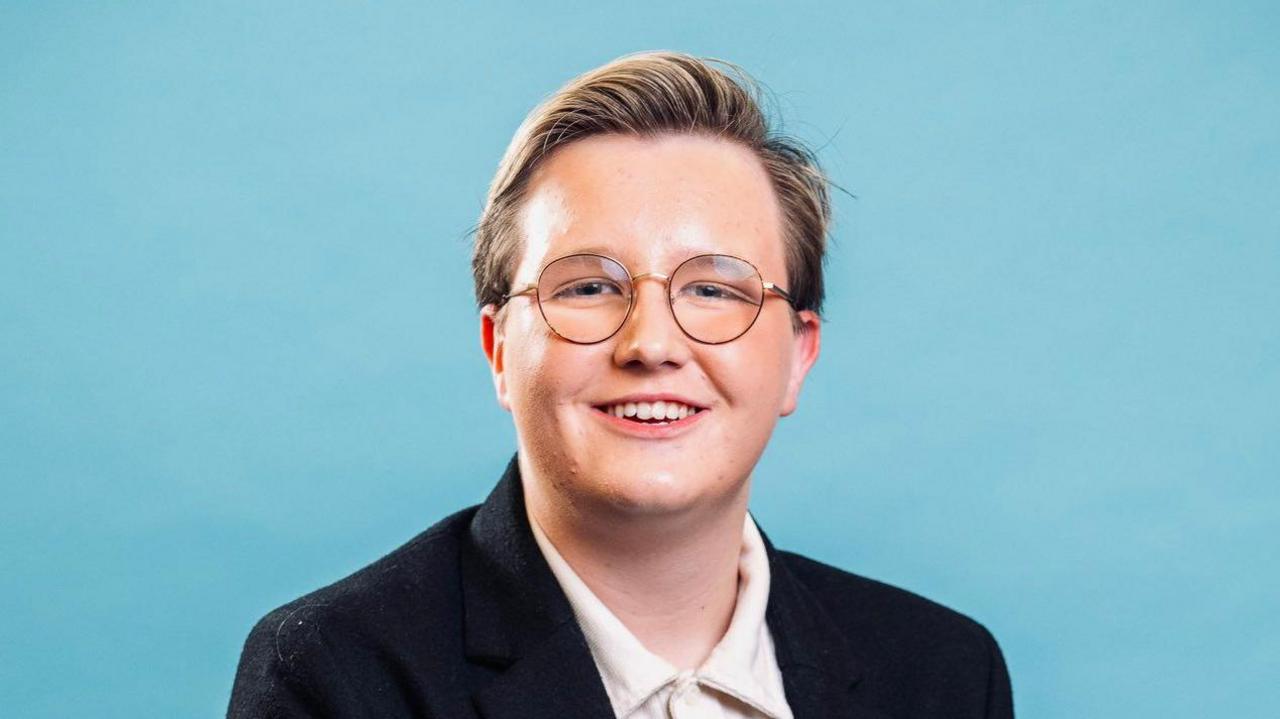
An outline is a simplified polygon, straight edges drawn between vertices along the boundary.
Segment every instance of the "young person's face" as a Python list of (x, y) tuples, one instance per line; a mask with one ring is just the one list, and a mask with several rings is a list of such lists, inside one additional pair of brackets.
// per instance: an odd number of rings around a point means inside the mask
[[(560, 501), (581, 511), (633, 514), (686, 513), (739, 499), (779, 417), (794, 411), (803, 380), (818, 355), (820, 324), (813, 312), (798, 313), (804, 330), (794, 332), (790, 306), (779, 297), (768, 297), (749, 331), (727, 344), (707, 345), (688, 338), (676, 324), (661, 281), (636, 280), (634, 305), (625, 323), (611, 338), (595, 344), (575, 344), (556, 335), (544, 320), (534, 295), (514, 296), (499, 315), (489, 306), (482, 313), (482, 333), (500, 404), (513, 413), (522, 456), (551, 486), (546, 488)], [(558, 149), (535, 173), (520, 218), (525, 250), (512, 279), (514, 289), (536, 282), (545, 264), (571, 253), (592, 252), (619, 260), (631, 274), (671, 274), (682, 261), (699, 254), (729, 254), (754, 263), (763, 279), (787, 288), (780, 209), (763, 165), (748, 149), (726, 141), (697, 136), (673, 135), (646, 139), (623, 136), (595, 136)], [(696, 414), (658, 427), (616, 417), (607, 410), (622, 400), (670, 398), (702, 409)]]

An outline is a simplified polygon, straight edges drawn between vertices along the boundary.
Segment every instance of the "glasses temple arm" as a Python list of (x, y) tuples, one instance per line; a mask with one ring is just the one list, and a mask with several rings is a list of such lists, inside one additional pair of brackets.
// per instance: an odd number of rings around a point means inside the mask
[(530, 284), (516, 291), (510, 292), (502, 297), (503, 303), (514, 297), (531, 293), (532, 292), (536, 292), (537, 288), (537, 284)]
[(765, 290), (773, 292), (785, 300), (794, 307), (795, 302), (793, 297), (790, 293), (770, 282), (763, 282), (763, 286)]

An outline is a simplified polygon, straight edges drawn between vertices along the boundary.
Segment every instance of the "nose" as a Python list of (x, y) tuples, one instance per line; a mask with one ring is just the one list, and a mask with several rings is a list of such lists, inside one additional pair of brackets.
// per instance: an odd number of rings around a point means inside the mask
[(648, 369), (656, 369), (666, 365), (679, 368), (689, 360), (691, 352), (688, 339), (676, 323), (666, 296), (667, 288), (664, 277), (642, 275), (633, 279), (634, 297), (630, 315), (618, 333), (614, 351), (614, 361), (620, 367), (642, 367)]

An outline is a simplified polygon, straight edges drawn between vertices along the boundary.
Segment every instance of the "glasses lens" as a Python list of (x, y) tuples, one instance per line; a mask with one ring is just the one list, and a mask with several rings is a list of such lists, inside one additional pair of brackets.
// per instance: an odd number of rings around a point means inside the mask
[(543, 271), (538, 282), (538, 299), (544, 318), (554, 332), (565, 339), (579, 343), (590, 343), (602, 341), (615, 333), (626, 319), (630, 303), (631, 287), (629, 276), (625, 268), (611, 259), (594, 255), (571, 255), (552, 262)]
[(716, 344), (731, 341), (746, 332), (754, 322), (763, 304), (763, 282), (757, 271), (750, 263), (735, 257), (720, 255), (705, 255), (692, 258), (679, 266), (671, 279), (671, 303), (676, 320), (687, 334), (701, 342)]

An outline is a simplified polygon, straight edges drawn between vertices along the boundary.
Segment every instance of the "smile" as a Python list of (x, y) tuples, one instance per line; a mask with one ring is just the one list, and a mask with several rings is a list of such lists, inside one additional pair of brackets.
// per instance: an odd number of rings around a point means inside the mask
[(709, 412), (707, 408), (671, 398), (661, 399), (633, 397), (615, 400), (599, 405), (594, 405), (591, 414), (614, 431), (630, 437), (644, 439), (664, 439), (677, 437), (696, 427)]
[(622, 402), (596, 408), (615, 417), (634, 421), (658, 424), (682, 420), (692, 414), (697, 414), (699, 408), (674, 401), (667, 401), (660, 400), (652, 402)]

